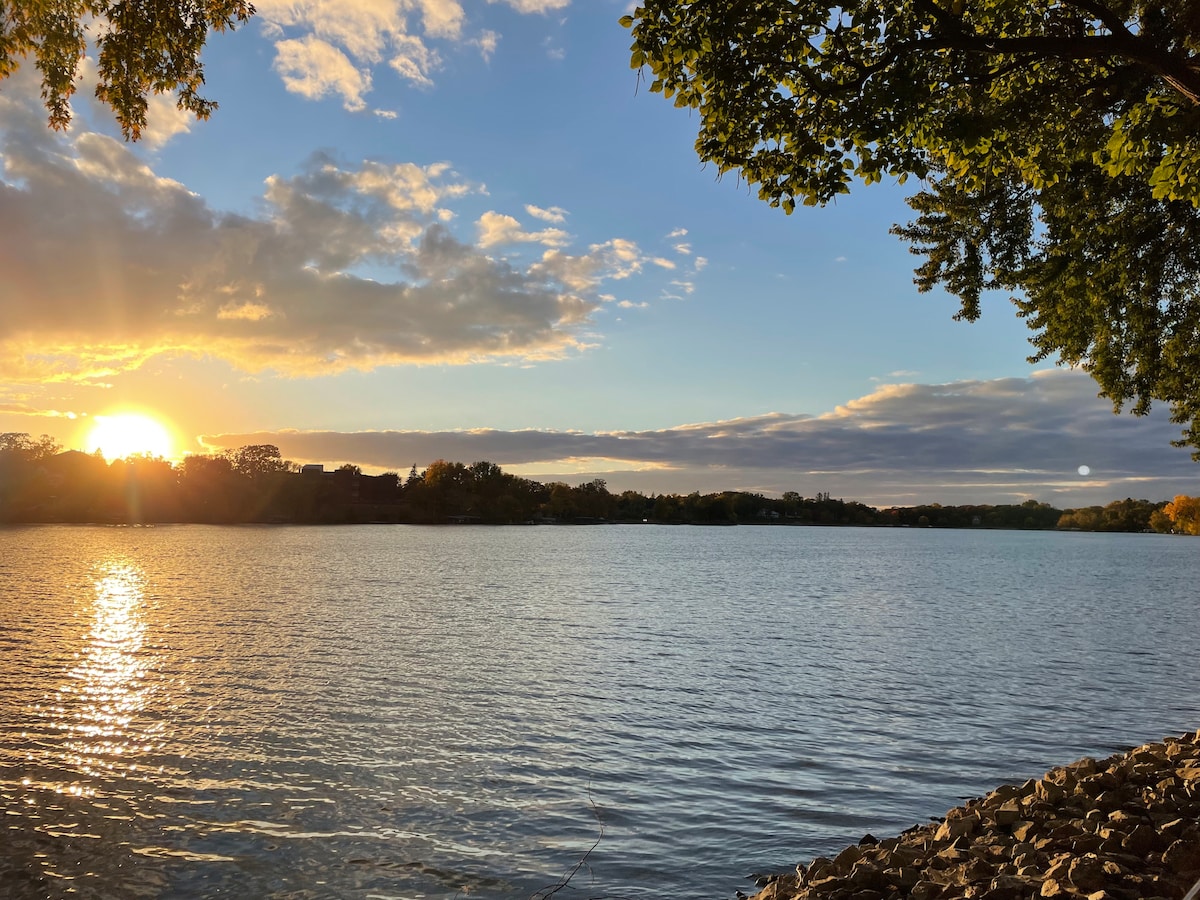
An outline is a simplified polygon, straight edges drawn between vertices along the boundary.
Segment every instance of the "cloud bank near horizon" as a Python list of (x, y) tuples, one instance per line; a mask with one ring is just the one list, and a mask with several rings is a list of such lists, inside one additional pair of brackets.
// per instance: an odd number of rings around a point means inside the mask
[[(1177, 493), (1200, 493), (1200, 470), (1187, 451), (1169, 445), (1179, 432), (1161, 408), (1142, 418), (1113, 414), (1110, 402), (1096, 397), (1095, 382), (1079, 371), (1045, 370), (1028, 377), (940, 384), (889, 384), (820, 416), (776, 413), (648, 431), (585, 433), (542, 430), (394, 431), (349, 432), (285, 431), (201, 436), (202, 443), (213, 450), (263, 443), (277, 444), (284, 456), (303, 462), (352, 463), (369, 470), (406, 472), (413, 463), (420, 468), (437, 458), (468, 462), (485, 459), (538, 480), (580, 481), (604, 476), (612, 490), (635, 489), (645, 492), (748, 490), (777, 494), (792, 489), (809, 496), (821, 491), (874, 504), (933, 502), (1016, 502), (1033, 497), (1072, 506), (1132, 496), (1165, 499)], [(1080, 465), (1091, 469), (1087, 478), (1078, 474)]]

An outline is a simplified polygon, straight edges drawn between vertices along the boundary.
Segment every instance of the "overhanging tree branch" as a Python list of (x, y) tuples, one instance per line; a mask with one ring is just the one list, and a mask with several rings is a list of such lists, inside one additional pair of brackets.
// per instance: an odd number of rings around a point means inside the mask
[(723, 172), (736, 169), (772, 206), (821, 205), (861, 182), (917, 176), (927, 188), (911, 199), (917, 221), (898, 231), (926, 261), (916, 270), (919, 287), (941, 286), (960, 298), (962, 318), (976, 318), (984, 291), (1009, 290), (1032, 332), (1035, 355), (1085, 367), (1113, 402), (1143, 414), (1154, 400), (1168, 403), (1188, 442), (1200, 453), (1200, 170), (1200, 18), (1196, 0), (1025, 0), (896, 0), (884, 5), (865, 0), (712, 0), (703, 6), (684, 0), (639, 0), (639, 12), (622, 20), (633, 31), (635, 68), (648, 63), (665, 94), (681, 89), (701, 120), (696, 152)]

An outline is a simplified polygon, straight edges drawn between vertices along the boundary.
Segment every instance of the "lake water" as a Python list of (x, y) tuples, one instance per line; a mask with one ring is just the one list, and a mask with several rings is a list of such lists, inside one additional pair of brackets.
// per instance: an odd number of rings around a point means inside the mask
[(1085, 754), (1100, 755), (1199, 726), (1197, 588), (1199, 541), (1165, 536), (867, 529), (603, 527), (472, 528), (98, 527), (0, 528), (0, 895), (8, 897), (525, 898), (562, 880), (584, 859), (561, 898), (731, 897), (751, 872), (781, 870), (871, 833), (889, 835), (1006, 781), (1020, 781)]

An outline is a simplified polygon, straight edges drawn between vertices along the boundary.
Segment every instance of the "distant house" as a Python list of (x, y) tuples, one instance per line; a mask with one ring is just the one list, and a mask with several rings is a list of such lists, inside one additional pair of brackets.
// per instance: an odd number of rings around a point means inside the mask
[(324, 468), (323, 464), (306, 464), (301, 466), (300, 471), (302, 475), (324, 475)]

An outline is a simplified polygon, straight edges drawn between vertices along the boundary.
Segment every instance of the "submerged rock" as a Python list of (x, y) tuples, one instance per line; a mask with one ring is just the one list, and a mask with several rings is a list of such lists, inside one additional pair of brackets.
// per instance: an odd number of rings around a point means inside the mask
[(1200, 878), (1200, 736), (1200, 732), (1143, 746), (1102, 760), (1087, 758), (1050, 770), (1043, 778), (1020, 785), (1005, 785), (927, 825), (910, 828), (895, 838), (879, 840), (870, 835), (831, 858), (821, 857), (771, 881), (751, 900), (1033, 900), (1039, 898), (1070, 900), (1180, 900)]

